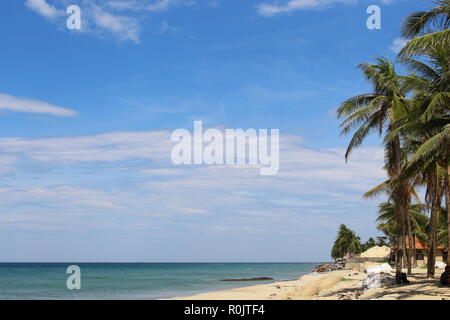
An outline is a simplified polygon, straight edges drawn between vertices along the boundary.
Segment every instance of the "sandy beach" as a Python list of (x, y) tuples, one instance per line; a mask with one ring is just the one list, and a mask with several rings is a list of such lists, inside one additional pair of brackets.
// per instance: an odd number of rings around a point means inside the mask
[[(291, 281), (276, 282), (269, 284), (251, 286), (240, 288), (206, 293), (185, 297), (173, 298), (183, 300), (445, 300), (450, 299), (450, 287), (442, 286), (437, 282), (442, 270), (436, 270), (436, 275), (435, 279), (426, 279), (426, 269), (415, 268), (412, 275), (408, 275), (411, 284), (395, 285), (378, 289), (371, 289), (364, 291), (360, 289), (362, 280), (366, 278), (367, 274), (363, 272), (356, 272), (349, 270), (344, 270), (304, 275), (297, 280)], [(396, 276), (392, 271), (389, 275)]]

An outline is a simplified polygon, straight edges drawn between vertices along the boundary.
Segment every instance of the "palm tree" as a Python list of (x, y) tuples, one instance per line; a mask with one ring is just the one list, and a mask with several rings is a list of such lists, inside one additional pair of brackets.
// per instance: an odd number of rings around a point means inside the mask
[[(377, 228), (388, 236), (391, 241), (391, 243), (396, 244), (395, 233), (396, 226), (395, 215), (395, 205), (388, 201), (389, 202), (384, 202), (379, 205), (378, 216), (376, 220), (378, 224), (377, 223)], [(408, 214), (410, 218), (411, 224), (411, 233), (410, 237), (413, 239), (417, 238), (423, 241), (426, 241), (426, 235), (427, 237), (426, 229), (429, 219), (427, 215), (423, 212), (426, 208), (426, 206), (420, 203), (410, 205), (408, 209)], [(410, 248), (414, 248), (414, 246), (410, 246)]]
[[(429, 256), (428, 277), (434, 277), (434, 250), (436, 246), (437, 227), (440, 213), (441, 202), (444, 195), (446, 200), (446, 209), (450, 212), (450, 187), (449, 183), (450, 141), (450, 47), (443, 45), (428, 48), (423, 54), (425, 62), (408, 58), (400, 58), (400, 62), (404, 63), (414, 74), (410, 76), (400, 77), (406, 91), (413, 92), (412, 109), (400, 130), (413, 141), (417, 142), (413, 155), (402, 174), (403, 178), (412, 176), (421, 172), (425, 173), (427, 189), (427, 199), (432, 208), (429, 230)], [(447, 223), (447, 232), (450, 231), (450, 217)], [(450, 248), (450, 241), (446, 246)]]
[[(389, 235), (391, 243), (396, 244), (397, 240), (394, 238), (396, 225), (395, 216), (395, 206), (390, 202), (393, 198), (393, 191), (396, 185), (393, 181), (396, 180), (388, 180), (366, 192), (363, 196), (365, 198), (372, 198), (381, 193), (385, 194), (389, 197), (389, 201), (387, 203), (383, 203), (379, 210), (385, 210), (388, 208), (393, 210), (389, 212), (390, 216), (388, 220), (381, 218), (379, 226), (379, 229)], [(406, 211), (406, 227), (404, 237), (408, 237), (410, 249), (414, 247), (413, 242), (415, 238), (413, 235), (414, 222), (414, 217), (412, 217), (413, 212), (412, 210), (417, 210), (417, 206), (422, 206), (417, 204), (411, 209), (411, 204)], [(407, 250), (405, 242), (401, 250), (406, 253), (407, 266), (408, 274), (412, 274), (412, 264), (413, 266), (412, 258), (416, 254), (412, 255), (412, 250)], [(414, 188), (414, 185), (409, 183), (405, 184), (408, 194), (414, 196), (418, 203), (420, 203), (420, 199)], [(396, 263), (400, 257), (397, 250), (396, 259)], [(408, 204), (409, 202), (409, 196), (408, 198)]]
[(447, 264), (450, 265), (450, 165), (448, 168), (447, 166), (447, 171), (445, 177), (445, 182), (444, 180), (445, 185), (445, 189), (446, 209), (446, 230), (447, 236), (446, 240), (447, 254)]
[(433, 2), (437, 5), (427, 11), (414, 12), (405, 18), (402, 28), (402, 36), (406, 38), (411, 39), (401, 51), (399, 55), (402, 56), (412, 56), (424, 53), (432, 47), (438, 44), (443, 44), (448, 46), (450, 43), (450, 29), (448, 29), (450, 25), (450, 0), (437, 0)]
[(362, 250), (362, 245), (358, 236), (353, 231), (349, 229), (343, 224), (341, 224), (339, 229), (338, 234), (332, 249), (331, 255), (333, 259), (341, 258), (348, 254), (354, 254), (352, 255), (359, 254)]
[[(370, 133), (377, 131), (379, 135), (389, 135), (397, 130), (397, 121), (405, 116), (408, 111), (408, 104), (396, 73), (393, 64), (384, 58), (376, 58), (374, 64), (364, 63), (359, 66), (365, 77), (372, 84), (373, 92), (356, 96), (342, 103), (337, 112), (338, 118), (345, 118), (341, 125), (343, 135), (355, 130), (345, 155), (346, 161), (354, 149), (361, 145), (364, 140)], [(409, 202), (408, 184), (400, 182), (396, 184), (392, 194), (392, 199), (395, 204), (396, 230), (397, 242), (402, 249), (404, 246), (404, 236), (405, 232), (407, 207)], [(385, 168), (390, 179), (396, 177), (401, 171), (405, 158), (402, 148), (399, 134), (395, 133), (391, 139), (384, 141), (385, 153)], [(400, 282), (402, 267), (400, 259), (396, 259), (396, 278)]]
[(447, 251), (449, 249), (448, 244), (448, 228), (447, 230), (448, 222), (447, 224), (448, 218), (448, 214), (446, 209), (441, 207), (441, 211), (439, 225), (437, 235), (437, 244), (446, 247)]
[(421, 167), (423, 177), (426, 182), (426, 194), (425, 198), (430, 207), (431, 213), (429, 223), (427, 227), (428, 231), (428, 235), (427, 239), (428, 245), (428, 265), (427, 278), (433, 278), (435, 274), (435, 254), (438, 242), (437, 241), (437, 237), (439, 229), (439, 224), (441, 213), (441, 204), (443, 197), (443, 192), (445, 187), (443, 184), (444, 180), (442, 167), (435, 161), (426, 166)]
[(377, 244), (374, 238), (370, 237), (369, 238), (366, 242), (362, 244), (362, 248), (361, 251), (365, 251), (371, 248), (376, 246)]

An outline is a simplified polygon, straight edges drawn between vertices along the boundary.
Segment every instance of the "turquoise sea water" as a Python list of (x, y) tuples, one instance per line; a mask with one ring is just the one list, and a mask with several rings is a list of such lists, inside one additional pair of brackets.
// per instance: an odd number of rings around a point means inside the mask
[[(227, 278), (271, 277), (276, 281), (296, 279), (302, 275), (309, 273), (318, 263), (0, 263), (0, 299), (160, 299), (246, 286), (273, 282), (271, 281), (232, 282), (224, 282), (219, 280)], [(66, 274), (66, 268), (73, 264), (78, 265), (81, 270), (81, 290), (69, 290), (66, 286), (66, 281), (70, 274)]]

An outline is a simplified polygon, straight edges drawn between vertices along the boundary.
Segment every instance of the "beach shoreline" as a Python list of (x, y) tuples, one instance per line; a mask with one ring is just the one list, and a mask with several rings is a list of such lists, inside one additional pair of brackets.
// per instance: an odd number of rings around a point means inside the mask
[[(262, 284), (232, 289), (196, 294), (190, 296), (170, 298), (169, 300), (450, 300), (450, 287), (439, 285), (439, 277), (442, 270), (436, 270), (436, 274), (435, 279), (426, 279), (426, 269), (414, 268), (408, 278), (411, 284), (393, 285), (376, 289), (371, 289), (363, 291), (361, 288), (362, 281), (367, 278), (367, 274), (363, 272), (357, 272), (350, 270), (342, 270), (319, 273), (313, 273), (301, 276), (298, 280), (275, 282), (268, 284)], [(388, 275), (393, 277), (395, 274), (392, 270)]]

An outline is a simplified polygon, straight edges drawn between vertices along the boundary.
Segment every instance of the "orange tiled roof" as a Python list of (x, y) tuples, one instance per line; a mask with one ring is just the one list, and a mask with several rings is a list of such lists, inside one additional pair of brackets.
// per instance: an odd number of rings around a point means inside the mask
[[(413, 249), (420, 250), (426, 250), (428, 247), (427, 243), (423, 241), (416, 237), (413, 237), (412, 242), (414, 247), (413, 248)], [(410, 237), (406, 237), (406, 248), (409, 249), (410, 249), (409, 242)], [(437, 248), (438, 249), (446, 249), (442, 246), (438, 245)], [(392, 248), (397, 250), (397, 246), (393, 246)]]

